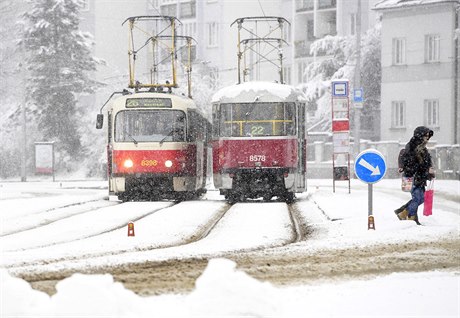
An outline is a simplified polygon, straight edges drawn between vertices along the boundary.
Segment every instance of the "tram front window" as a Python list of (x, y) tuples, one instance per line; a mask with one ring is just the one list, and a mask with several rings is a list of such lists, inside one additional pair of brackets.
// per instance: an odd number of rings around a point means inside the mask
[(265, 136), (289, 136), (295, 134), (295, 103), (233, 103), (231, 104), (221, 104), (220, 113), (220, 136), (225, 137), (242, 137)]
[(125, 110), (118, 113), (115, 118), (115, 142), (160, 142), (177, 141), (175, 142), (185, 141), (185, 116), (184, 112), (177, 110)]

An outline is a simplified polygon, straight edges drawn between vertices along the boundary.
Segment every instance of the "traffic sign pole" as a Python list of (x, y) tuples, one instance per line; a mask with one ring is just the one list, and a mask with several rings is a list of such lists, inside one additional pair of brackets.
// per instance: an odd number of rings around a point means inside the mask
[(373, 210), (373, 184), (368, 184), (368, 216), (372, 215), (373, 213), (372, 208)]
[(372, 208), (373, 210), (373, 184), (379, 181), (383, 178), (385, 174), (387, 169), (385, 160), (382, 154), (376, 150), (372, 149), (368, 149), (360, 153), (355, 159), (355, 173), (358, 178), (362, 181), (368, 184), (368, 229), (375, 229), (374, 218)]
[(370, 229), (374, 229), (375, 231), (375, 222), (372, 209), (373, 209), (373, 185), (374, 184), (370, 183), (368, 185), (368, 230)]

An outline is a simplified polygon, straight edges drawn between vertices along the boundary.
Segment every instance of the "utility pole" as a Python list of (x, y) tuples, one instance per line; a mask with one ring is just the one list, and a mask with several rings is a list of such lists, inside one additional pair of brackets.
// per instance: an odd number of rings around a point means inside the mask
[[(353, 87), (356, 89), (361, 87), (360, 65), (361, 61), (361, 0), (357, 0), (356, 28), (356, 62), (354, 78), (354, 83)], [(360, 109), (353, 104), (354, 112), (354, 150), (356, 156), (360, 153), (360, 118), (361, 113)]]
[(21, 157), (21, 161), (20, 159), (21, 167), (21, 182), (27, 182), (27, 115), (26, 117), (28, 98), (28, 93), (26, 88), (27, 68), (25, 64), (26, 56), (26, 51), (23, 44), (21, 44), (20, 49), (21, 58), (23, 61), (19, 65), (19, 70), (21, 78), (20, 80), (22, 83), (22, 93), (23, 93), (21, 106), (21, 126), (22, 134)]
[(27, 150), (26, 119), (26, 99), (24, 96), (21, 109), (22, 115), (22, 141), (21, 162), (21, 182), (26, 182), (27, 177), (26, 176), (26, 168), (27, 154)]

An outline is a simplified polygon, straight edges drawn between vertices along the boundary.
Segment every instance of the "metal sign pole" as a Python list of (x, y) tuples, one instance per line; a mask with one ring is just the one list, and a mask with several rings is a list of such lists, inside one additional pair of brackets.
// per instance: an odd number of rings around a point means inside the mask
[(371, 216), (373, 213), (372, 209), (373, 207), (373, 184), (368, 184), (368, 216)]
[(370, 183), (368, 185), (368, 230), (372, 229), (375, 230), (375, 222), (372, 209), (373, 193), (373, 185), (374, 184)]

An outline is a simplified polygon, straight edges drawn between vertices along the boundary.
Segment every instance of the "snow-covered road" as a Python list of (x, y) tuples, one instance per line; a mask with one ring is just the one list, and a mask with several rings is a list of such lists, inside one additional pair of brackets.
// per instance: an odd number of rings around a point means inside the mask
[[(345, 184), (336, 185), (336, 193), (332, 193), (332, 183), (327, 180), (310, 180), (308, 192), (300, 195), (294, 204), (253, 202), (228, 205), (217, 191), (211, 190), (200, 200), (177, 203), (169, 202), (122, 202), (108, 200), (104, 182), (17, 183), (11, 182), (0, 183), (0, 230), (1, 266), (13, 274), (25, 277), (36, 285), (41, 281), (55, 282), (76, 272), (113, 272), (116, 278), (134, 290), (149, 294), (174, 289), (178, 292), (189, 290), (209, 259), (223, 257), (233, 259), (241, 269), (259, 278), (283, 285), (324, 278), (386, 274), (404, 269), (406, 265), (415, 272), (447, 268), (459, 280), (460, 263), (455, 251), (460, 247), (459, 226), (460, 183), (456, 181), (437, 181), (434, 214), (428, 218), (419, 213), (423, 226), (416, 226), (414, 222), (397, 220), (392, 210), (409, 199), (409, 194), (399, 191), (399, 180), (384, 180), (374, 186), (373, 214), (375, 218), (375, 231), (367, 228), (367, 186), (353, 179), (350, 195)], [(135, 226), (135, 236), (128, 236), (127, 224), (132, 221)], [(42, 289), (52, 292), (48, 285)], [(452, 295), (459, 296), (458, 288)], [(165, 284), (153, 280), (163, 279)]]

